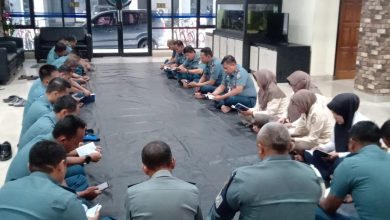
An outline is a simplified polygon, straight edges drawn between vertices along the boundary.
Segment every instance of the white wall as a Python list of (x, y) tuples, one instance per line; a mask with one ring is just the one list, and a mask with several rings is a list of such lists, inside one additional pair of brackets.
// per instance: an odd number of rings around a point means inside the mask
[(282, 12), (289, 13), (289, 42), (294, 43), (309, 45), (311, 46), (311, 75), (328, 75), (332, 76), (334, 72), (335, 51), (336, 47), (339, 6), (340, 0), (284, 0)]

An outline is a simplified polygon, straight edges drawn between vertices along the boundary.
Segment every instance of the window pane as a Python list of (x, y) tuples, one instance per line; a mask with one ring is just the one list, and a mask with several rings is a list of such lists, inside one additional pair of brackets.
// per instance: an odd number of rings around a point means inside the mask
[[(23, 45), (25, 50), (34, 50), (34, 40), (35, 34), (33, 29), (15, 29), (14, 34), (13, 32), (13, 37), (23, 38)], [(38, 29), (37, 31), (39, 31)]]
[(152, 17), (153, 21), (152, 23), (152, 27), (155, 27), (155, 20), (161, 20), (162, 18), (164, 25), (165, 23), (165, 27), (170, 27), (172, 26), (172, 22), (171, 18), (172, 14), (171, 9), (171, 1), (167, 1), (162, 3), (161, 0), (152, 0)]
[(174, 29), (174, 39), (177, 40), (181, 40), (186, 45), (184, 46), (190, 45), (194, 47), (196, 47), (196, 39), (197, 33), (196, 35), (196, 30), (195, 28), (191, 29), (187, 28), (189, 29)]
[(64, 16), (65, 26), (80, 26), (85, 25), (86, 27), (86, 5), (85, 0), (76, 0), (78, 1), (70, 0), (63, 0)]
[(174, 27), (196, 27), (197, 13), (197, 1), (195, 0), (173, 0), (174, 4), (174, 10), (173, 14), (174, 20)]
[(35, 20), (36, 27), (46, 27), (63, 26), (62, 20), (61, 1), (45, 0), (34, 0), (34, 4)]
[[(167, 45), (167, 41), (172, 38), (172, 30), (170, 29), (152, 29), (152, 37), (155, 44), (156, 42), (158, 50), (159, 49), (164, 49), (168, 48)], [(155, 49), (154, 47), (153, 49)]]
[(205, 46), (205, 41), (206, 33), (209, 32), (207, 33), (212, 33), (214, 29), (212, 28), (208, 28), (210, 29), (199, 29), (198, 35), (199, 43), (198, 47), (200, 48), (204, 48), (206, 45)]
[(14, 25), (29, 25), (31, 24), (30, 13), (30, 9), (29, 0), (15, 0), (11, 1), (5, 1), (4, 4), (4, 11), (10, 13), (10, 22)]
[(215, 20), (216, 8), (215, 6), (216, 0), (204, 0), (200, 1), (200, 25), (215, 25)]

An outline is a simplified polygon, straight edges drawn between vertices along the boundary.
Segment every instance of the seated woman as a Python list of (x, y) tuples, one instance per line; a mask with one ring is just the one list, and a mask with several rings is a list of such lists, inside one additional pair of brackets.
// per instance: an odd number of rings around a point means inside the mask
[(318, 87), (313, 83), (311, 82), (310, 75), (307, 73), (299, 70), (294, 72), (287, 77), (287, 80), (289, 84), (292, 88), (294, 92), (294, 93), (302, 89), (304, 89), (314, 92), (312, 93), (322, 94)]
[(322, 106), (322, 104), (317, 102), (317, 98), (314, 93), (306, 89), (302, 89), (295, 93), (292, 97), (290, 103), (288, 107), (289, 111), (295, 112), (299, 112), (301, 116), (291, 124), (289, 131), (295, 144), (294, 150), (298, 153), (303, 154), (303, 150), (308, 150), (321, 145), (329, 142), (331, 138), (333, 130), (334, 122), (331, 112), (327, 108)]
[(348, 149), (349, 135), (349, 131), (353, 125), (360, 121), (368, 120), (369, 119), (357, 111), (359, 107), (360, 101), (358, 96), (352, 93), (343, 93), (334, 97), (331, 102), (327, 105), (333, 114), (336, 123), (334, 126), (334, 134), (330, 141), (326, 144), (322, 145), (317, 148), (320, 151), (328, 153), (329, 157), (324, 157), (318, 151), (314, 151), (312, 156), (309, 152), (305, 152), (305, 158), (306, 162), (313, 164), (320, 172), (325, 181), (330, 181), (330, 175), (332, 175), (334, 170), (344, 157), (349, 154)]
[(277, 86), (276, 81), (276, 75), (272, 72), (268, 70), (263, 69), (253, 74), (259, 87), (257, 98), (258, 102), (258, 106), (249, 110), (239, 112), (239, 116), (244, 125), (249, 125), (253, 123), (255, 117), (259, 118), (261, 114), (263, 117), (269, 117), (271, 121), (275, 121), (280, 118), (285, 117), (286, 109), (287, 111), (288, 101), (286, 96), (281, 89)]
[[(302, 89), (305, 89), (311, 91), (316, 94), (317, 98), (317, 102), (322, 103), (325, 108), (327, 103), (324, 96), (323, 97), (321, 92), (317, 86), (313, 83), (312, 83), (309, 75), (305, 72), (299, 70), (294, 72), (287, 77), (287, 80), (293, 91), (295, 93)], [(297, 119), (302, 115), (298, 112), (292, 112), (292, 110), (287, 114), (293, 118)], [(288, 121), (291, 122), (295, 122), (293, 121)]]

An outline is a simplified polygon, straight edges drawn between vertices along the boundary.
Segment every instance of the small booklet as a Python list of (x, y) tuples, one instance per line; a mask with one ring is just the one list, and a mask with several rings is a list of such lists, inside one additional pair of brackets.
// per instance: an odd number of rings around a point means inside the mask
[(92, 217), (96, 216), (96, 213), (99, 212), (102, 207), (100, 204), (99, 204), (95, 205), (95, 206), (91, 208), (86, 210), (86, 213), (87, 217), (91, 218)]
[(245, 111), (249, 110), (249, 107), (246, 106), (240, 103), (235, 104), (237, 105), (232, 105), (231, 107), (239, 111)]
[(90, 142), (90, 143), (83, 145), (77, 148), (76, 147), (76, 151), (80, 157), (88, 155), (94, 152), (96, 152), (96, 144), (95, 146), (94, 142)]
[(205, 98), (212, 100), (216, 99), (215, 98), (215, 96), (211, 94), (204, 94)]

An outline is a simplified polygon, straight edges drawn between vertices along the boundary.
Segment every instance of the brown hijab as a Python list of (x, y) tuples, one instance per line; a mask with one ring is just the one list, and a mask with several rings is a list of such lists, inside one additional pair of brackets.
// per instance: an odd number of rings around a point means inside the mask
[(290, 122), (294, 122), (296, 120), (300, 117), (302, 112), (307, 115), (309, 113), (310, 109), (317, 99), (315, 94), (311, 91), (305, 89), (301, 89), (292, 96), (288, 108), (288, 118)]
[(262, 110), (266, 110), (268, 102), (274, 99), (276, 99), (285, 98), (286, 96), (281, 89), (277, 86), (276, 77), (275, 73), (272, 72), (268, 70), (262, 69), (254, 73), (254, 76), (256, 80), (259, 87), (258, 96), (258, 102)]
[(296, 92), (302, 89), (310, 90), (311, 91), (318, 94), (322, 94), (318, 87), (314, 84), (311, 81), (309, 74), (308, 74), (305, 72), (299, 70), (294, 72), (289, 76), (288, 75), (287, 79), (294, 92)]

